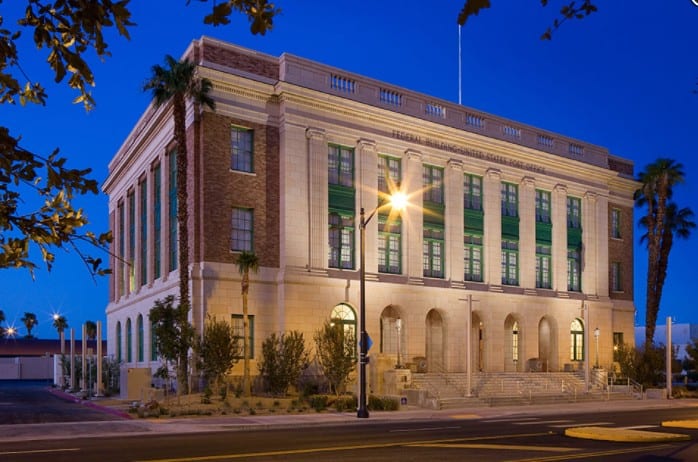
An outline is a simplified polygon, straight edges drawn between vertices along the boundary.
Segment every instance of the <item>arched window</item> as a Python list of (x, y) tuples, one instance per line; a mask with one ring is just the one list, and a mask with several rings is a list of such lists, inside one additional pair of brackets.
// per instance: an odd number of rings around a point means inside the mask
[(116, 325), (116, 354), (117, 362), (121, 362), (122, 358), (122, 333), (121, 324), (119, 320)]
[(150, 337), (151, 343), (150, 341), (151, 355), (151, 361), (157, 361), (158, 357), (157, 346), (157, 339), (152, 322), (150, 324)]
[(132, 327), (130, 318), (128, 318), (126, 324), (126, 353), (127, 359), (125, 360), (129, 363), (133, 361), (132, 350)]
[(356, 315), (353, 309), (349, 305), (341, 303), (343, 304), (336, 305), (332, 310), (330, 318), (332, 323), (341, 325), (345, 338), (351, 338), (355, 343), (357, 339), (356, 330)]
[(570, 329), (570, 346), (571, 350), (570, 359), (573, 361), (584, 361), (584, 328), (582, 323), (578, 318), (572, 321)]
[(517, 362), (519, 358), (519, 328), (518, 321), (514, 321), (512, 328), (512, 357), (514, 362)]
[(139, 313), (137, 320), (137, 346), (138, 344), (137, 353), (137, 361), (142, 362), (144, 361), (144, 333), (143, 316)]

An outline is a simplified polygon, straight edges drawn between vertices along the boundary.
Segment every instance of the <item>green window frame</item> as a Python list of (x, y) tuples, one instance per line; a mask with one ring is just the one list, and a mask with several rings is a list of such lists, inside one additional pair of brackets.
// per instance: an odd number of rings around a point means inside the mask
[(445, 256), (445, 251), (444, 230), (443, 226), (429, 225), (425, 224), (423, 232), (423, 276), (433, 278), (444, 278)]
[(254, 213), (253, 209), (247, 208), (233, 208), (231, 212), (231, 236), (230, 247), (232, 252), (253, 251), (253, 245)]
[(516, 286), (519, 284), (519, 270), (518, 241), (508, 240), (503, 239), (501, 243), (501, 276), (502, 284)]
[(254, 130), (242, 127), (232, 126), (231, 129), (231, 170), (252, 173), (254, 170), (253, 154), (254, 152), (253, 148)]
[(552, 267), (551, 246), (536, 244), (536, 288), (541, 288), (548, 289), (552, 288), (552, 276), (551, 271)]
[(354, 188), (354, 148), (331, 144), (328, 147), (328, 183), (332, 185), (337, 185), (349, 188)]
[(482, 245), (483, 242), (482, 235), (474, 234), (464, 234), (464, 281), (483, 282)]
[(584, 361), (584, 327), (580, 319), (574, 319), (570, 326), (570, 361)]
[(502, 182), (501, 185), (501, 208), (502, 216), (514, 217), (518, 217), (518, 185), (512, 183)]
[(536, 213), (536, 223), (551, 223), (551, 194), (549, 191), (537, 190), (535, 191)]
[(574, 197), (567, 197), (567, 223), (568, 229), (581, 229), (581, 199)]
[(161, 189), (162, 185), (161, 172), (161, 166), (158, 162), (153, 169), (153, 225), (153, 279), (157, 279), (161, 277), (162, 266), (161, 265), (161, 245), (162, 239), (161, 235), (162, 229), (162, 210)]
[(388, 216), (380, 214), (378, 217), (378, 268), (379, 273), (401, 274), (402, 270), (401, 264), (402, 258), (402, 241), (401, 230), (402, 224), (400, 219), (390, 219)]
[(623, 292), (622, 275), (622, 266), (620, 262), (611, 262), (610, 274), (611, 282), (610, 280), (611, 292)]
[(444, 202), (444, 185), (443, 180), (444, 176), (444, 172), (443, 168), (430, 165), (423, 165), (422, 173), (423, 185), (423, 200), (429, 203), (442, 205)]
[(466, 173), (464, 176), (464, 208), (470, 210), (482, 211), (482, 177)]
[(135, 192), (132, 190), (127, 193), (128, 214), (129, 224), (128, 223), (129, 231), (128, 255), (127, 259), (130, 264), (129, 267), (129, 292), (133, 292), (135, 289), (135, 268), (136, 246), (136, 211)]
[(355, 217), (351, 214), (335, 212), (329, 212), (328, 219), (328, 224), (329, 228), (328, 233), (329, 246), (328, 267), (332, 268), (347, 269), (354, 269)]
[(147, 243), (148, 239), (148, 202), (147, 198), (148, 194), (148, 188), (147, 181), (145, 178), (139, 183), (140, 215), (140, 240), (139, 244), (140, 254), (139, 258), (140, 260), (140, 285), (142, 286), (148, 284), (148, 247)]
[(122, 329), (121, 322), (117, 320), (116, 329), (116, 355), (117, 361), (119, 364), (122, 360), (122, 340), (123, 342), (122, 333)]
[(119, 271), (118, 275), (120, 288), (119, 289), (121, 296), (126, 295), (126, 285), (124, 279), (124, 272), (126, 268), (123, 261), (127, 261), (126, 250), (125, 217), (125, 209), (124, 204), (121, 200), (117, 206), (119, 223), (118, 224), (118, 231), (119, 235), (118, 242), (118, 255), (120, 259), (118, 263)]
[(168, 154), (168, 170), (169, 176), (168, 195), (169, 209), (168, 207), (169, 225), (169, 237), (168, 241), (169, 253), (169, 270), (170, 272), (178, 269), (178, 249), (177, 245), (178, 239), (178, 221), (177, 208), (178, 210), (176, 164), (177, 152), (174, 150)]
[(621, 210), (615, 208), (611, 208), (611, 237), (615, 239), (622, 239), (621, 228)]
[(150, 343), (151, 353), (150, 357), (151, 361), (157, 361), (158, 357), (157, 343), (157, 339), (154, 328), (154, 327), (151, 321), (150, 326)]
[(581, 292), (581, 256), (579, 248), (570, 248), (568, 251), (568, 291)]
[(337, 325), (341, 326), (342, 338), (344, 344), (350, 357), (356, 358), (357, 354), (357, 319), (356, 314), (352, 307), (344, 303), (340, 303), (333, 308), (330, 315), (330, 321), (333, 325)]
[(385, 155), (378, 155), (378, 191), (384, 195), (389, 195), (398, 190), (401, 182), (401, 162), (399, 158), (397, 158)]
[(137, 318), (137, 362), (144, 362), (144, 330), (143, 317), (140, 313)]
[(132, 340), (132, 325), (131, 320), (132, 319), (128, 318), (126, 324), (126, 342), (127, 358), (127, 362), (130, 363), (133, 361)]
[[(234, 336), (239, 339), (240, 350), (242, 354), (239, 359), (244, 359), (243, 343), (244, 333), (244, 320), (242, 314), (232, 314), (231, 323), (232, 321), (232, 331)], [(254, 335), (255, 331), (254, 327), (255, 323), (255, 315), (248, 315), (249, 330), (248, 335), (248, 344), (250, 348), (250, 353), (249, 358), (253, 359), (255, 355), (254, 342)]]

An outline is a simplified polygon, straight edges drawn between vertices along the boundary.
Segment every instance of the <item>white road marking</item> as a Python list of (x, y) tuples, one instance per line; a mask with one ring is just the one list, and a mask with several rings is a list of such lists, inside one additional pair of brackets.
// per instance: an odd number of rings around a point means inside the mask
[(574, 422), (571, 420), (566, 420), (562, 419), (564, 420), (555, 420), (543, 421), (521, 422), (514, 422), (511, 424), (516, 425), (535, 425), (539, 424), (543, 425), (548, 424), (557, 424), (561, 423)]
[(575, 423), (555, 425), (551, 425), (552, 428), (569, 428), (575, 427), (598, 426), (604, 426), (613, 425), (613, 422), (592, 422), (590, 423)]
[(459, 429), (462, 427), (460, 426), (447, 426), (445, 427), (428, 427), (412, 429), (398, 429), (388, 431), (390, 432), (412, 432), (427, 431), (431, 431), (449, 429)]

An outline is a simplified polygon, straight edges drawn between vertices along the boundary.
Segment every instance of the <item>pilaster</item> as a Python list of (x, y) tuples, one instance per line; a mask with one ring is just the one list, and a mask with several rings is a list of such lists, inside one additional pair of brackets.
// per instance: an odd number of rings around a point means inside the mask
[(445, 249), (446, 257), (445, 279), (462, 283), (464, 278), (464, 247), (463, 243), (464, 223), (464, 200), (463, 196), (464, 192), (463, 165), (462, 161), (455, 159), (450, 159), (447, 163), (447, 167), (445, 171)]
[(324, 270), (327, 266), (328, 248), (328, 155), (326, 138), (324, 130), (310, 127), (306, 129), (306, 137), (308, 141), (308, 181), (309, 187), (308, 210), (308, 230), (309, 246), (308, 265), (310, 270)]
[(586, 192), (583, 197), (582, 202), (582, 230), (581, 281), (583, 293), (587, 295), (598, 295), (598, 274), (597, 270), (598, 252), (597, 245), (600, 235), (597, 226), (597, 195), (592, 192)]
[(404, 190), (409, 195), (410, 205), (402, 212), (407, 236), (403, 241), (403, 255), (407, 265), (406, 272), (410, 281), (417, 283), (423, 281), (423, 258), (422, 251), (423, 229), (423, 215), (422, 172), (422, 153), (408, 148), (404, 156), (406, 165), (404, 178), (405, 184)]
[(567, 186), (559, 184), (553, 188), (552, 195), (551, 213), (552, 225), (552, 245), (553, 289), (559, 292), (567, 292)]
[(484, 236), (483, 240), (485, 268), (484, 269), (484, 282), (497, 287), (501, 286), (502, 277), (501, 272), (501, 170), (491, 168), (487, 170), (483, 183)]
[[(358, 211), (363, 207), (367, 217), (378, 205), (377, 153), (375, 141), (362, 138), (358, 140), (355, 148), (356, 156), (356, 169), (357, 174), (356, 183), (356, 210)], [(366, 274), (376, 274), (378, 270), (377, 249), (378, 239), (378, 219), (375, 215), (366, 225), (366, 231), (365, 235), (366, 241)], [(355, 254), (357, 263), (360, 250), (359, 234), (357, 231), (355, 242)]]
[(535, 203), (535, 180), (530, 177), (524, 177), (520, 184), (519, 219), (519, 263), (520, 285), (524, 288), (535, 288), (535, 282), (536, 256), (535, 252), (536, 242)]

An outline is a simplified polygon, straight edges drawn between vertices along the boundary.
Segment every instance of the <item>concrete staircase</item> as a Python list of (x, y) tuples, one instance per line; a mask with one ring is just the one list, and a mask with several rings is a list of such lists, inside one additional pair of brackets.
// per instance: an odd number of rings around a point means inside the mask
[(467, 377), (465, 373), (428, 373), (412, 375), (412, 387), (426, 391), (433, 406), (438, 409), (480, 406), (507, 406), (562, 403), (616, 399), (634, 399), (633, 393), (626, 389), (610, 390), (594, 381), (589, 392), (585, 392), (585, 383), (583, 373), (575, 372), (548, 372), (544, 373), (520, 372), (504, 372), (500, 373), (473, 373), (471, 378), (472, 396), (467, 396)]

